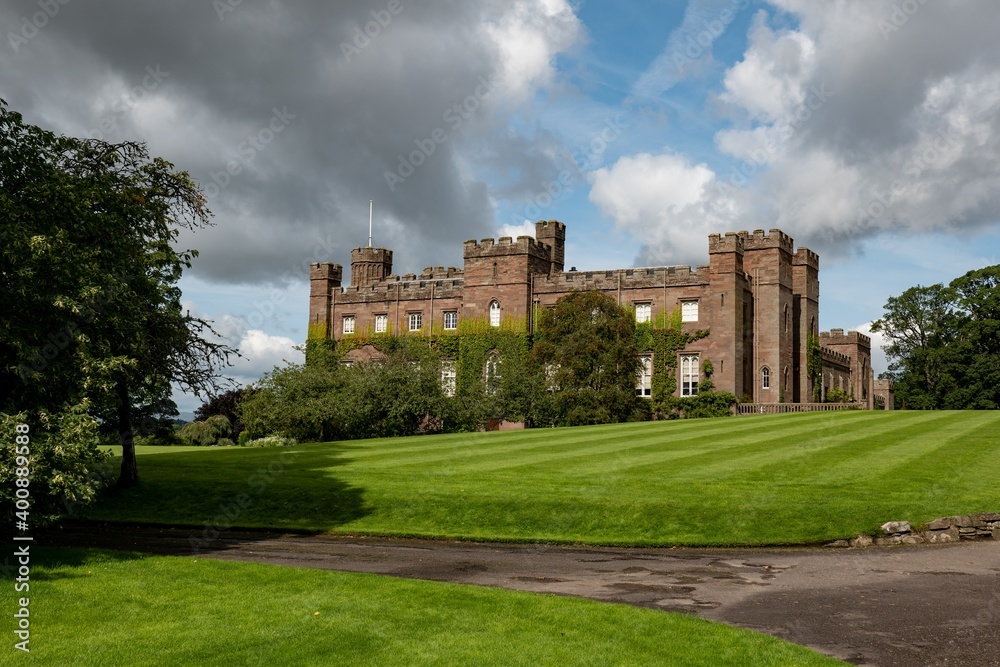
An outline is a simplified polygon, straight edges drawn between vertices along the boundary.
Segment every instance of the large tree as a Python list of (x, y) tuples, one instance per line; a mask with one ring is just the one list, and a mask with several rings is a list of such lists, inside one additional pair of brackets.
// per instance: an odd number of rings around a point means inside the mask
[(554, 308), (543, 311), (532, 353), (553, 396), (549, 420), (567, 425), (625, 421), (633, 415), (638, 400), (635, 391), (640, 366), (639, 351), (635, 342), (635, 318), (632, 312), (601, 292), (572, 292), (559, 299)]
[(871, 331), (883, 334), (886, 341), (884, 348), (889, 361), (889, 371), (882, 376), (895, 380), (897, 402), (911, 409), (991, 409), (1000, 406), (1000, 273), (1000, 265), (968, 272), (948, 285), (915, 286), (887, 300), (883, 317), (873, 323)]
[(135, 421), (150, 396), (159, 400), (168, 382), (196, 392), (218, 389), (222, 378), (219, 372), (234, 351), (219, 340), (208, 323), (183, 311), (177, 282), (197, 252), (174, 248), (180, 229), (196, 229), (210, 223), (206, 200), (189, 176), (161, 158), (151, 158), (143, 144), (128, 142), (118, 144), (59, 136), (29, 124), (0, 101), (0, 223), (4, 242), (0, 258), (0, 284), (6, 297), (0, 306), (0, 412), (55, 410), (88, 398), (96, 413), (118, 433), (124, 450), (119, 484), (133, 484), (138, 480), (133, 439)]

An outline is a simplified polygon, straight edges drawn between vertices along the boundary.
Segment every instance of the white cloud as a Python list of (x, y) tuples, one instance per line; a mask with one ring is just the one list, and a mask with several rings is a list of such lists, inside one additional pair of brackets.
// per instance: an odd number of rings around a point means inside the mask
[[(842, 0), (822, 4), (797, 0), (768, 0), (774, 11), (755, 14), (744, 55), (724, 73), (718, 99), (732, 123), (715, 134), (716, 148), (733, 162), (717, 169), (714, 181), (730, 186), (713, 201), (706, 196), (707, 170), (685, 165), (682, 157), (635, 155), (596, 175), (591, 200), (645, 242), (639, 262), (675, 260), (687, 246), (703, 247), (703, 232), (736, 230), (753, 226), (778, 227), (822, 253), (840, 252), (878, 234), (974, 233), (1000, 220), (1000, 55), (992, 29), (1000, 20), (1000, 5), (962, 2), (919, 4), (918, 10), (900, 18), (892, 0)], [(898, 30), (885, 30), (886, 20)], [(631, 167), (649, 166), (649, 173)]]
[(245, 332), (238, 344), (239, 351), (244, 358), (238, 359), (231, 370), (233, 374), (252, 382), (276, 366), (283, 366), (285, 361), (301, 364), (304, 360), (303, 352), (295, 349), (296, 342), (286, 337), (270, 335), (260, 330), (252, 329)]
[(534, 237), (536, 232), (535, 223), (529, 220), (525, 220), (521, 225), (504, 224), (497, 232), (498, 237), (508, 236), (516, 239), (519, 236), (529, 236)]
[(519, 0), (504, 7), (506, 10), (498, 20), (486, 26), (485, 31), (499, 49), (501, 57), (499, 69), (508, 101), (522, 102), (530, 98), (537, 88), (551, 83), (555, 73), (554, 60), (556, 55), (578, 43), (584, 33), (583, 25), (565, 0)]
[(622, 158), (609, 168), (603, 168), (590, 174), (591, 189), (590, 199), (621, 228), (626, 229), (645, 243), (644, 256), (638, 261), (702, 262), (706, 253), (706, 235), (726, 228), (736, 216), (740, 206), (717, 182), (715, 173), (704, 164), (693, 165), (680, 155), (669, 153), (654, 155), (646, 153)]

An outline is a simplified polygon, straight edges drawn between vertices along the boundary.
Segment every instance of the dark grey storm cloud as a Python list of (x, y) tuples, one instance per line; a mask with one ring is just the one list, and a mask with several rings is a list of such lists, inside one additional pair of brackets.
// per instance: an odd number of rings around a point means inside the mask
[(572, 13), (531, 19), (555, 3), (538, 0), (417, 3), (409, 0), (266, 2), (227, 0), (52, 2), (48, 18), (35, 20), (41, 2), (7, 1), (0, 8), (4, 42), (0, 47), (0, 96), (30, 121), (71, 135), (146, 140), (152, 151), (188, 171), (205, 187), (217, 225), (181, 242), (202, 252), (193, 272), (212, 281), (268, 282), (313, 259), (347, 262), (350, 249), (367, 241), (368, 199), (376, 200), (375, 242), (395, 248), (399, 271), (417, 270), (432, 262), (461, 261), (455, 240), (489, 235), (495, 227), (488, 189), (467, 166), (467, 157), (486, 136), (504, 167), (533, 179), (552, 170), (550, 155), (521, 150), (519, 138), (505, 134), (507, 108), (500, 100), (525, 92), (537, 70), (511, 56), (503, 41), (523, 31), (559, 31), (564, 43), (573, 39)]

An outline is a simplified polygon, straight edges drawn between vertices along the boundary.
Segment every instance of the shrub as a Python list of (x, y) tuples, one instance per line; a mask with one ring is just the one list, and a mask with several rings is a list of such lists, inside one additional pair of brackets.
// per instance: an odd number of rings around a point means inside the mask
[[(98, 422), (87, 413), (90, 405), (83, 403), (57, 413), (42, 412), (30, 416), (26, 413), (11, 415), (0, 413), (0, 490), (0, 506), (5, 530), (14, 525), (18, 487), (15, 482), (18, 468), (28, 468), (30, 474), (28, 524), (33, 528), (47, 524), (70, 512), (78, 505), (84, 505), (94, 500), (100, 489), (114, 481), (114, 475), (102, 465), (110, 458), (110, 453), (99, 449), (100, 438)], [(29, 428), (27, 453), (18, 453), (17, 428), (18, 424), (27, 424)]]
[(738, 401), (734, 395), (728, 392), (722, 392), (708, 391), (693, 397), (676, 399), (675, 405), (684, 418), (701, 418), (724, 417), (733, 415), (732, 408)]
[(291, 446), (297, 444), (297, 440), (280, 436), (267, 436), (267, 437), (249, 440), (245, 446), (250, 447), (258, 447), (262, 448), (269, 447), (278, 447)]
[(229, 437), (231, 433), (231, 425), (229, 419), (222, 415), (214, 415), (206, 420), (187, 423), (179, 432), (179, 437), (186, 444), (192, 446), (216, 446), (220, 444), (220, 439), (224, 439), (233, 444)]

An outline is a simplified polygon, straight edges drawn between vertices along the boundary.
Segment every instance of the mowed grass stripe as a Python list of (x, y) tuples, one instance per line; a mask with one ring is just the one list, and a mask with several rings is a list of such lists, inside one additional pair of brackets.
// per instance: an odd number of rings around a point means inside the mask
[(814, 460), (796, 462), (773, 471), (776, 481), (793, 480), (799, 483), (832, 485), (855, 483), (861, 484), (884, 478), (911, 460), (929, 456), (941, 456), (942, 450), (967, 437), (982, 425), (963, 413), (937, 414), (933, 419), (922, 420), (891, 431), (891, 439), (886, 437), (885, 430), (866, 432), (864, 437), (856, 439), (840, 447), (829, 448), (817, 453)]
[[(619, 445), (638, 438), (652, 441), (668, 433), (687, 433), (689, 429), (680, 430), (672, 428), (676, 422), (626, 424), (602, 426), (550, 429), (534, 429), (525, 431), (490, 434), (495, 437), (490, 441), (464, 447), (457, 445), (445, 452), (437, 448), (409, 449), (404, 456), (376, 441), (366, 441), (370, 446), (379, 448), (379, 453), (359, 458), (373, 466), (379, 461), (379, 467), (394, 468), (455, 460), (468, 463), (481, 458), (487, 466), (496, 459), (497, 455), (520, 456), (529, 451), (550, 450), (557, 452), (570, 448), (577, 449), (586, 443)], [(716, 432), (721, 435), (731, 432), (731, 427), (719, 427)]]
[[(727, 478), (734, 483), (757, 481), (763, 479), (773, 483), (796, 483), (800, 484), (819, 483), (816, 479), (806, 478), (810, 472), (815, 472), (821, 479), (825, 479), (827, 471), (840, 463), (866, 457), (901, 439), (901, 446), (906, 448), (910, 434), (927, 433), (927, 422), (942, 419), (941, 415), (924, 414), (917, 422), (903, 427), (892, 421), (867, 423), (847, 434), (835, 428), (806, 431), (793, 443), (787, 443), (788, 455), (768, 464), (754, 467), (743, 465), (729, 471)], [(719, 473), (716, 466), (703, 471)]]
[[(311, 529), (336, 532), (602, 544), (671, 545), (789, 544), (841, 538), (875, 530), (887, 520), (920, 520), (963, 512), (1000, 510), (1000, 498), (991, 473), (1000, 465), (1000, 413), (868, 413), (853, 411), (531, 431), (483, 435), (489, 447), (470, 446), (470, 456), (442, 457), (439, 439), (454, 447), (454, 436), (309, 445), (283, 450), (183, 451), (139, 457), (141, 487), (108, 497), (87, 515), (99, 519), (200, 525), (220, 515), (220, 507), (249, 492), (251, 503), (225, 522), (237, 526)], [(398, 448), (428, 453), (428, 460), (399, 466), (386, 465)], [(290, 461), (258, 490), (255, 474), (287, 456)], [(357, 457), (358, 449), (379, 449), (388, 459)]]
[[(552, 453), (540, 453), (530, 456), (518, 456), (509, 460), (492, 461), (466, 466), (472, 472), (490, 472), (504, 470), (526, 470), (557, 462), (563, 472), (570, 472), (565, 466), (575, 463), (591, 473), (603, 468), (610, 461), (631, 460), (637, 449), (651, 449), (663, 451), (678, 450), (692, 456), (720, 454), (720, 442), (727, 442), (722, 451), (731, 452), (744, 446), (740, 439), (740, 430), (727, 421), (726, 426), (715, 429), (708, 428), (702, 431), (686, 431), (681, 435), (668, 428), (644, 438), (614, 438), (606, 437), (592, 447), (581, 447), (579, 438), (554, 444)], [(780, 430), (802, 428), (793, 424), (781, 425)]]
[[(754, 480), (761, 478), (760, 470), (795, 458), (810, 457), (818, 448), (840, 446), (843, 436), (839, 431), (830, 428), (818, 430), (809, 423), (794, 422), (791, 428), (780, 430), (773, 428), (745, 434), (736, 443), (726, 447), (716, 447), (709, 451), (671, 462), (671, 468), (665, 473), (690, 481), (709, 481), (733, 477)], [(826, 437), (815, 439), (808, 449), (799, 444), (819, 433), (829, 433)], [(654, 472), (648, 468), (641, 472)], [(885, 429), (890, 430), (891, 426), (886, 424)]]

